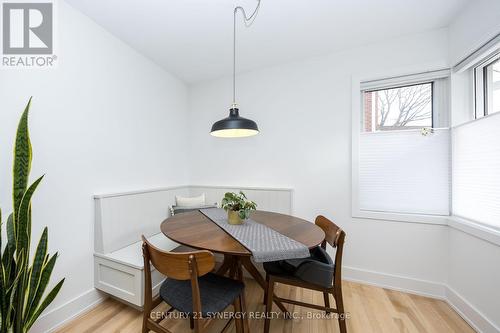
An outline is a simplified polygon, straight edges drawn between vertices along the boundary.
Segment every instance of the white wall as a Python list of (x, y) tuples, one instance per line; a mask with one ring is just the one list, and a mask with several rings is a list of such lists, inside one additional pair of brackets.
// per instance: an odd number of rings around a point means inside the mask
[(464, 314), (470, 318), (475, 318), (475, 323), (476, 328), (483, 332), (487, 333), (500, 332), (500, 292), (498, 286), (500, 279), (500, 268), (499, 264), (500, 254), (500, 246), (459, 230), (450, 227), (449, 232), (449, 270), (448, 285), (451, 292), (458, 294), (467, 304), (460, 309)]
[(440, 285), (446, 280), (447, 226), (355, 219), (351, 218), (351, 80), (353, 74), (371, 75), (375, 73), (393, 72), (399, 68), (405, 71), (418, 71), (448, 67), (447, 30), (439, 30), (316, 58), (241, 74), (237, 78), (237, 98), (242, 116), (251, 118), (258, 123), (261, 133), (255, 137), (232, 140), (214, 138), (209, 135), (210, 126), (214, 121), (226, 116), (231, 98), (231, 80), (228, 78), (194, 85), (190, 91), (190, 135), (191, 175), (192, 183), (259, 185), (294, 188), (294, 214), (311, 220), (318, 214), (326, 214), (347, 230), (347, 247), (345, 253), (346, 274), (362, 280), (371, 271), (378, 272), (377, 279), (387, 284), (394, 279), (393, 275), (431, 282), (422, 282), (424, 292), (441, 293)]
[[(6, 214), (11, 208), (11, 170), (13, 142), (18, 119), (29, 97), (34, 96), (30, 121), (30, 127), (34, 153), (32, 179), (44, 173), (46, 177), (33, 201), (33, 235), (36, 242), (44, 225), (49, 225), (49, 247), (51, 252), (59, 251), (60, 255), (51, 282), (67, 277), (61, 292), (51, 307), (55, 309), (78, 296), (84, 295), (56, 314), (59, 320), (73, 314), (70, 310), (74, 310), (99, 298), (93, 290), (93, 193), (158, 187), (168, 185), (184, 184), (188, 183), (186, 147), (181, 144), (187, 140), (187, 86), (112, 36), (89, 19), (60, 0), (59, 8), (59, 67), (49, 70), (7, 70), (0, 72), (0, 172), (0, 204)], [(45, 332), (51, 322), (42, 320), (36, 331)]]
[(451, 64), (455, 65), (471, 53), (480, 47), (496, 35), (500, 33), (500, 1), (496, 0), (474, 0), (469, 2), (467, 6), (455, 17), (449, 27), (450, 40), (449, 38)]
[[(484, 332), (500, 332), (500, 292), (498, 286), (500, 279), (500, 245), (490, 242), (454, 228), (452, 223), (449, 229), (448, 262), (448, 279), (447, 283), (451, 294), (460, 295), (457, 299), (458, 310), (468, 317), (473, 318), (475, 327)], [(477, 0), (470, 2), (452, 22), (449, 28), (450, 57), (453, 66), (495, 36), (500, 33), (500, 0)], [(454, 73), (452, 77), (452, 124), (456, 126), (473, 119), (474, 114), (473, 103), (472, 73), (467, 70), (461, 73)], [(454, 154), (460, 153), (467, 154), (461, 159), (467, 159), (470, 152), (461, 152), (454, 149)], [(462, 208), (455, 205), (452, 212), (458, 212)], [(456, 193), (455, 187), (452, 192), (453, 197)], [(494, 119), (485, 119), (481, 121), (491, 121)], [(463, 302), (458, 300), (461, 296)]]

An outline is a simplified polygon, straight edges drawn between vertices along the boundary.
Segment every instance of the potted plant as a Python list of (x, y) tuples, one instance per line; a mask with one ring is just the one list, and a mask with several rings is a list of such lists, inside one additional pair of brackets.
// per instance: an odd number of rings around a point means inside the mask
[(245, 194), (241, 190), (239, 193), (227, 192), (222, 200), (221, 205), (224, 210), (228, 212), (228, 222), (231, 224), (242, 224), (244, 219), (249, 219), (250, 211), (255, 210), (257, 205), (255, 202), (248, 200)]
[[(29, 186), (29, 178), (32, 156), (31, 146), (28, 129), (28, 116), (31, 98), (25, 109), (18, 126), (14, 150), (13, 177), (13, 212), (8, 216), (4, 231), (0, 213), (0, 333), (27, 333), (41, 314), (55, 298), (63, 285), (65, 279), (61, 280), (48, 292), (49, 280), (57, 259), (57, 253), (50, 255), (48, 251), (48, 227), (44, 228), (34, 254), (30, 254), (30, 250), (35, 248), (31, 238), (32, 213), (31, 208), (31, 200), (43, 177), (40, 177)], [(3, 234), (7, 236), (6, 241), (2, 238)]]

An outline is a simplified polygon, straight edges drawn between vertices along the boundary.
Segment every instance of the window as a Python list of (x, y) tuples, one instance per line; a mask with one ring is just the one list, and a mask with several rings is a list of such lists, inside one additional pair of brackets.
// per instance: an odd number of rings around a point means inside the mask
[[(353, 217), (428, 223), (443, 223), (450, 212), (450, 142), (449, 119), (449, 70), (443, 70), (369, 81), (358, 81), (353, 78), (353, 134), (352, 143), (353, 173)], [(424, 131), (424, 127), (433, 129)]]
[(433, 97), (433, 82), (428, 83), (416, 84), (392, 88), (364, 91), (364, 132), (396, 130), (417, 129), (425, 127), (432, 127)]
[(363, 132), (373, 132), (399, 130), (419, 130), (423, 128), (445, 128), (449, 126), (449, 70), (441, 70), (431, 72), (360, 82), (361, 94), (361, 115), (362, 125), (360, 129)]
[(491, 114), (500, 111), (500, 59), (498, 59), (484, 68), (485, 88), (485, 114)]
[(475, 94), (475, 115), (477, 119), (500, 111), (500, 54), (496, 54), (496, 55), (474, 68)]

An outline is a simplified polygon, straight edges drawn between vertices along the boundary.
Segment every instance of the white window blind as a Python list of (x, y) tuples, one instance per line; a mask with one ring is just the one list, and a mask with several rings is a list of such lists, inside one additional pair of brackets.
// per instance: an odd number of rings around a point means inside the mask
[(433, 133), (426, 136), (422, 135), (420, 130), (410, 130), (364, 133), (360, 133), (359, 144), (359, 209), (363, 211), (372, 211), (417, 214), (442, 215), (449, 215), (450, 199), (450, 137), (448, 129), (435, 129)]
[(453, 145), (453, 214), (462, 217), (500, 228), (500, 114), (495, 114), (454, 128), (452, 132)]

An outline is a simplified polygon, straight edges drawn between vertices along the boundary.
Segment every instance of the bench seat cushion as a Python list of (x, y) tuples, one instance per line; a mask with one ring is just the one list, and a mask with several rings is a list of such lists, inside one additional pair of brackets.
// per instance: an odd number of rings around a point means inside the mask
[[(112, 259), (116, 260), (134, 267), (138, 269), (143, 269), (144, 266), (142, 252), (142, 241), (139, 241), (128, 246), (108, 254), (106, 256)], [(147, 238), (154, 246), (166, 251), (171, 251), (179, 245), (168, 238), (161, 232)]]

